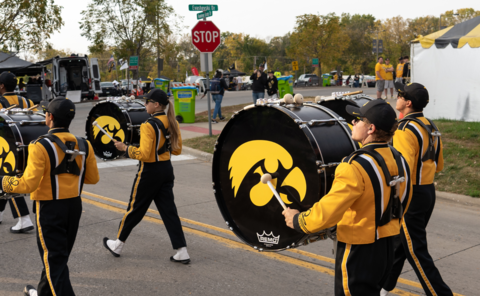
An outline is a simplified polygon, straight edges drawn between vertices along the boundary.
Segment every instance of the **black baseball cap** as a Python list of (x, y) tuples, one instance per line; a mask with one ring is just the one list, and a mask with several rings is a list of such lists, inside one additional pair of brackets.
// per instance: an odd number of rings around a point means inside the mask
[(45, 113), (48, 112), (52, 114), (54, 118), (61, 119), (72, 119), (75, 117), (76, 107), (72, 101), (64, 97), (58, 97), (53, 100), (49, 102), (47, 101), (41, 101), (40, 104)]
[(151, 100), (159, 103), (163, 105), (167, 105), (169, 102), (168, 96), (163, 90), (159, 89), (152, 89), (145, 95), (139, 96), (140, 99)]
[(405, 85), (399, 82), (395, 82), (395, 88), (398, 93), (407, 100), (411, 101), (414, 108), (417, 109), (423, 109), (429, 102), (429, 95), (428, 91), (424, 85), (417, 83), (412, 83)]
[(397, 120), (396, 118), (396, 114), (392, 107), (388, 103), (383, 100), (371, 100), (361, 107), (357, 107), (349, 105), (346, 108), (347, 113), (355, 117), (365, 117), (379, 129), (385, 131), (389, 132), (393, 127)]
[(274, 74), (274, 71), (272, 70), (270, 70), (266, 73), (270, 73)]
[(258, 66), (264, 68), (266, 66), (263, 64), (261, 64)]
[(7, 71), (0, 73), (0, 84), (5, 84), (3, 85), (11, 84), (13, 81), (16, 85), (17, 79), (16, 81), (16, 77), (13, 73), (9, 72), (5, 72)]

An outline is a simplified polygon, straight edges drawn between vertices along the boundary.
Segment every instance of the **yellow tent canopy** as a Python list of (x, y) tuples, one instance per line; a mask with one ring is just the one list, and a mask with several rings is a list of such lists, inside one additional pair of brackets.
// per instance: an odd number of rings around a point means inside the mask
[(453, 48), (461, 48), (468, 43), (471, 48), (476, 48), (480, 47), (480, 16), (474, 18), (469, 20), (441, 30), (426, 36), (419, 36), (414, 40), (412, 42), (421, 44), (423, 48), (430, 48), (433, 44), (438, 48), (444, 48), (451, 44)]

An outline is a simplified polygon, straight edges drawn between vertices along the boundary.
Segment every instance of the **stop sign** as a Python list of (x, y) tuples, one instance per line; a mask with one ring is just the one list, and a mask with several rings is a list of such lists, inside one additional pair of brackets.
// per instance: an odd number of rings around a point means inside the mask
[(221, 42), (220, 31), (213, 22), (209, 21), (199, 21), (192, 29), (192, 43), (200, 52), (205, 53), (210, 53), (214, 52)]

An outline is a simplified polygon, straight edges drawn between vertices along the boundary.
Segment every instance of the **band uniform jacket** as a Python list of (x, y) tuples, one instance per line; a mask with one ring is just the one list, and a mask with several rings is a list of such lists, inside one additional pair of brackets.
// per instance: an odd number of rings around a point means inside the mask
[[(331, 190), (307, 211), (297, 214), (294, 219), (294, 228), (308, 234), (317, 232), (337, 225), (337, 237), (339, 241), (349, 244), (370, 244), (379, 239), (400, 234), (400, 219), (394, 219), (382, 226), (377, 226), (377, 222), (387, 207), (391, 191), (396, 189), (387, 185), (381, 166), (370, 156), (366, 154), (361, 154), (353, 158), (349, 157), (344, 158), (337, 168)], [(399, 197), (402, 203), (405, 213), (408, 208), (412, 195), (412, 186), (410, 180), (410, 170), (406, 161), (402, 156), (402, 164), (399, 166), (404, 168), (405, 182), (400, 183), (400, 192)], [(384, 159), (391, 176), (398, 176), (398, 167), (389, 146), (385, 143), (371, 143), (364, 146), (372, 146)]]
[[(148, 121), (141, 124), (140, 129), (140, 147), (128, 146), (126, 156), (130, 158), (139, 160), (143, 162), (150, 163), (160, 161), (169, 161), (171, 156), (169, 150), (160, 155), (156, 152), (162, 147), (166, 140), (165, 136), (157, 126), (154, 126)], [(157, 118), (163, 123), (166, 130), (168, 130), (169, 125), (167, 116), (162, 112), (160, 113), (156, 113), (152, 115)], [(172, 154), (177, 155), (181, 154), (182, 142), (180, 132), (178, 142), (180, 149), (177, 151), (172, 151)]]
[[(30, 100), (11, 92), (12, 93), (6, 93), (2, 96), (11, 104), (9, 105), (17, 105), (18, 108), (20, 106), (19, 99), (21, 99), (23, 104), (23, 108), (28, 108), (34, 106), (34, 103)], [(1, 102), (0, 101), (0, 106), (2, 106), (2, 108), (7, 108), (1, 104)], [(31, 110), (34, 111), (38, 111), (37, 108), (35, 108)]]
[[(28, 148), (29, 153), (26, 170), (21, 177), (13, 176), (4, 176), (2, 179), (2, 190), (8, 193), (31, 193), (29, 197), (33, 200), (45, 201), (49, 200), (74, 198), (80, 196), (82, 189), (84, 183), (89, 184), (96, 184), (99, 180), (99, 174), (93, 148), (88, 140), (88, 155), (78, 155), (75, 159), (80, 170), (80, 176), (66, 173), (57, 175), (51, 174), (52, 166), (57, 167), (62, 161), (66, 154), (55, 143), (45, 138), (31, 143)], [(50, 129), (50, 131), (60, 130), (63, 131), (54, 133), (64, 144), (66, 141), (77, 142), (76, 137), (65, 129)], [(77, 143), (74, 149), (79, 149)]]
[[(422, 127), (417, 123), (413, 121), (406, 121), (401, 122), (393, 138), (393, 145), (405, 158), (410, 166), (413, 183), (413, 185), (426, 185), (433, 184), (435, 173), (442, 171), (444, 166), (443, 155), (443, 145), (440, 137), (437, 137), (434, 142), (435, 156), (435, 160), (429, 160), (422, 162), (422, 158), (429, 146), (429, 137), (432, 137), (429, 132)], [(413, 112), (405, 116), (405, 118), (413, 117), (422, 121), (427, 126), (431, 125), (429, 122), (424, 116), (422, 112)]]

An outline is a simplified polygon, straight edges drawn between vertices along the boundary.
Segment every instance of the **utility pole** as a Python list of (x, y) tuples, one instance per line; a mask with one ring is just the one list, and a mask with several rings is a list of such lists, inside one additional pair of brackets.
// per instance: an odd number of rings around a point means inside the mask
[(253, 70), (257, 69), (256, 68), (256, 60), (257, 56), (254, 56), (254, 61)]

